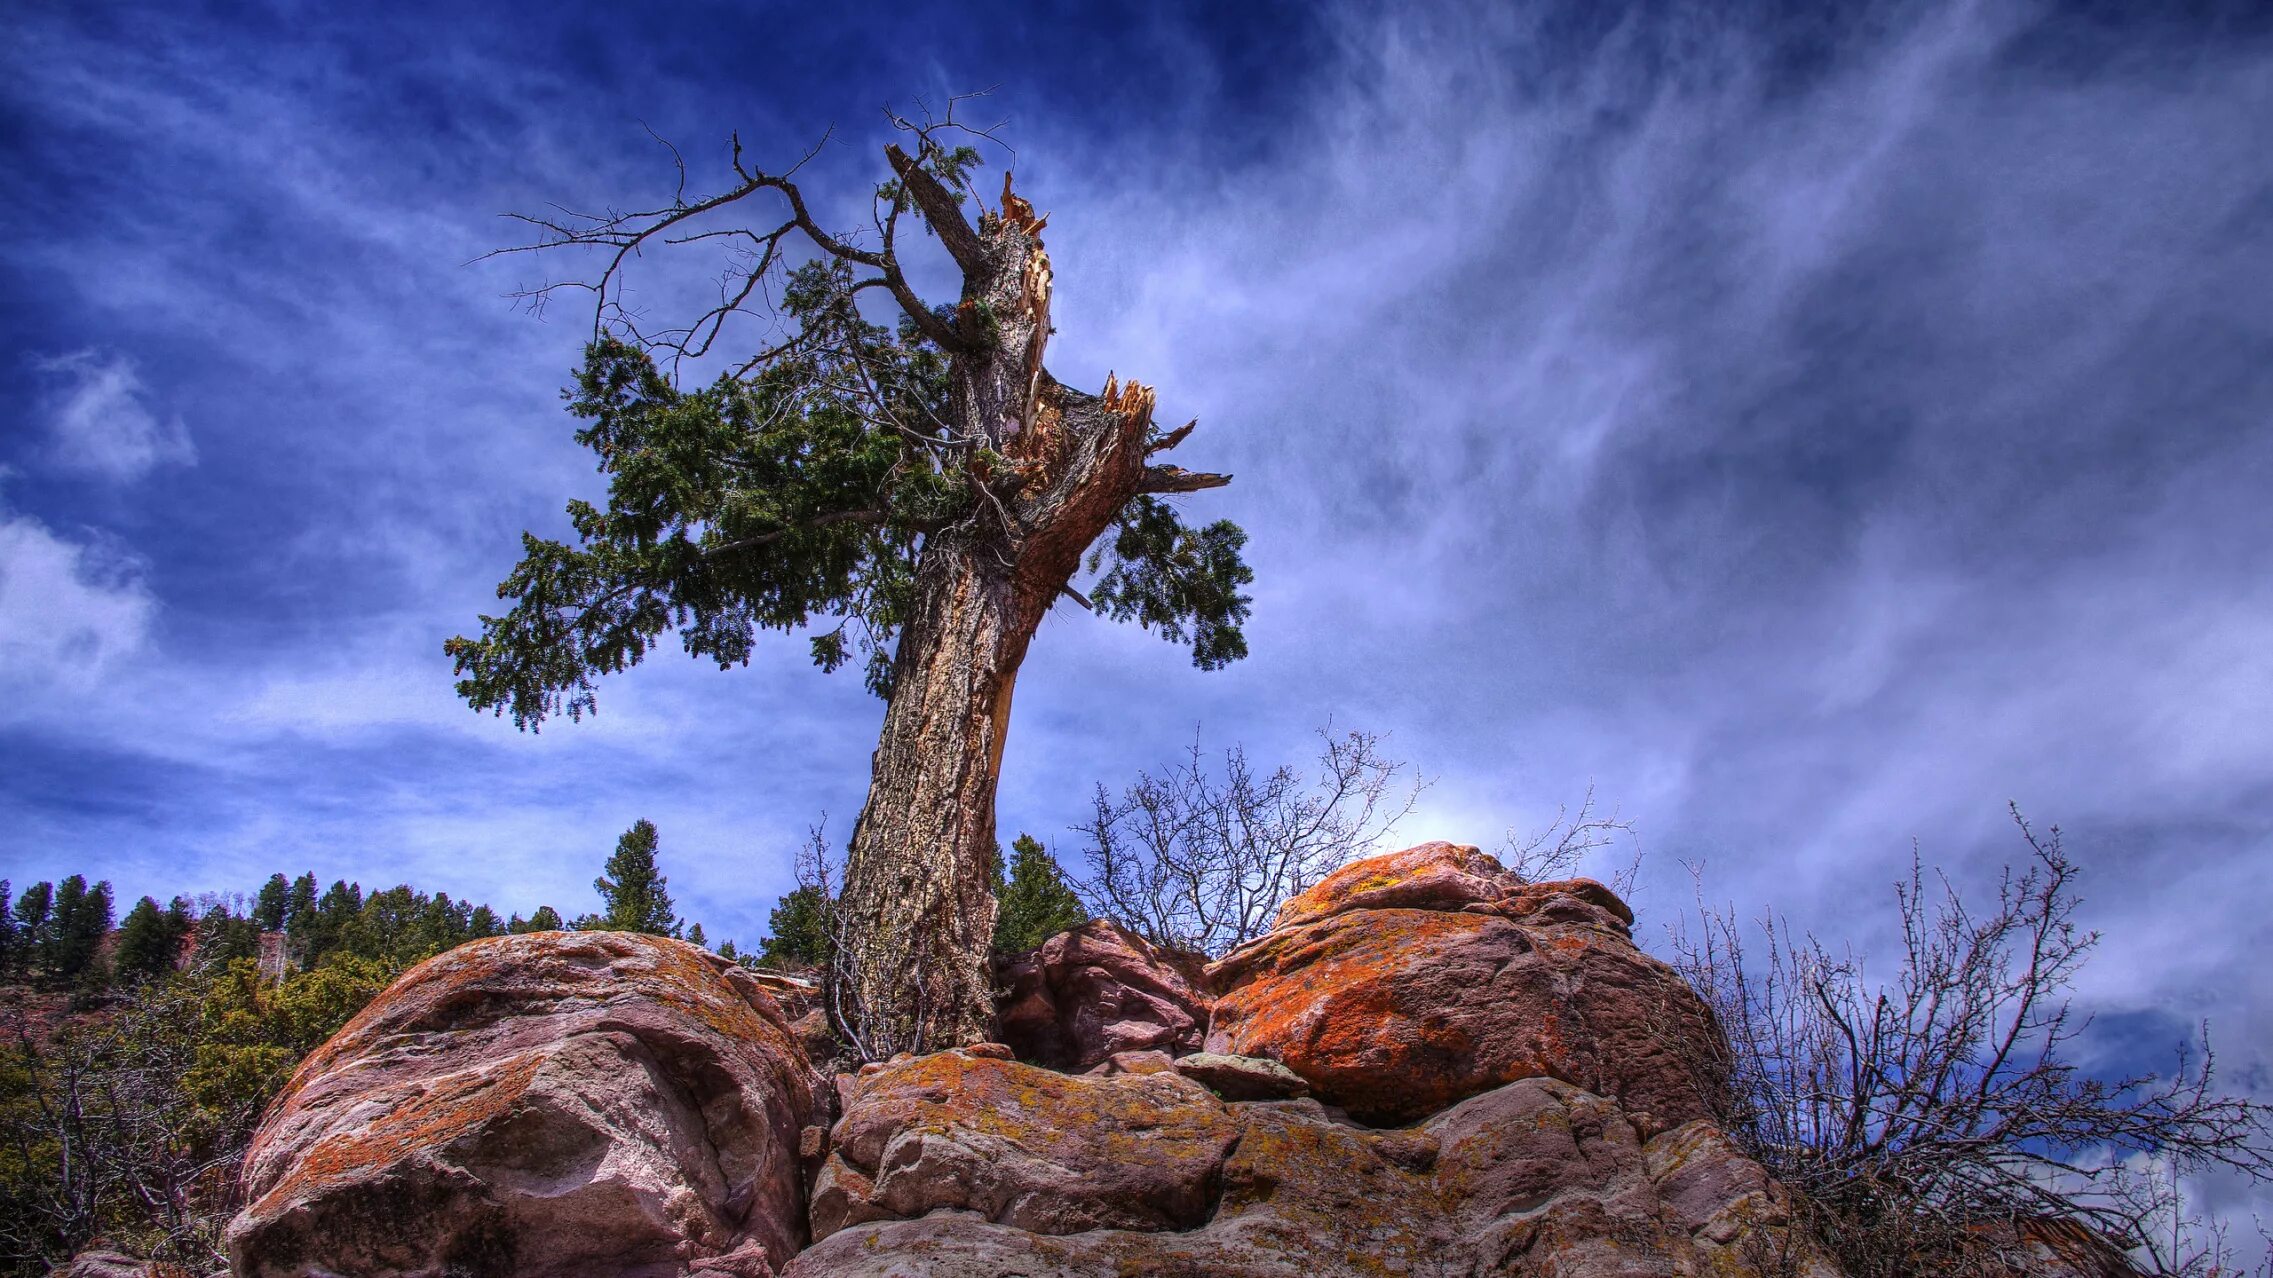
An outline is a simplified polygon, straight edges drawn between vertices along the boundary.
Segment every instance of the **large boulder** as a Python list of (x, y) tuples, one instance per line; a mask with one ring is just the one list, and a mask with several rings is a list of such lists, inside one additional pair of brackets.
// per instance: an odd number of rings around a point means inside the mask
[(898, 1062), (859, 1081), (852, 1104), (831, 1135), (832, 1150), (813, 1199), (813, 1234), (821, 1238), (858, 1219), (913, 1218), (939, 1207), (975, 1211), (989, 1219), (1038, 1234), (1063, 1234), (1103, 1228), (1180, 1229), (1200, 1224), (1213, 1203), (1214, 1177), (1238, 1134), (1236, 1125), (1207, 1088), (1170, 1069), (1096, 1076), (1068, 1075), (988, 1056), (949, 1052)]
[(234, 1272), (242, 1278), (337, 1274), (544, 1278), (605, 1273), (640, 1278), (769, 1278), (805, 1242), (800, 1133), (816, 1116), (816, 1082), (777, 1003), (740, 969), (687, 943), (631, 933), (536, 933), (470, 943), (414, 967), (302, 1064), (263, 1122), (244, 1164), (247, 1206), (228, 1228)]
[(1306, 1081), (1316, 1096), (1371, 1124), (1407, 1124), (1510, 1081), (1539, 1077), (1559, 1079), (1618, 1100), (1647, 1135), (1719, 1113), (1722, 1103), (1718, 1030), (1707, 1008), (1671, 968), (1635, 948), (1629, 935), (1630, 912), (1608, 889), (1587, 879), (1527, 884), (1472, 847), (1438, 843), (1353, 863), (1286, 906), (1278, 928), (1210, 966), (1205, 979), (1217, 992), (1206, 1050), (1278, 1059)]
[(1208, 1004), (1197, 986), (1202, 959), (1169, 952), (1106, 920), (1097, 920), (1053, 937), (1033, 952), (1007, 963), (1001, 974), (1000, 1024), (1002, 1038), (1022, 1059), (1058, 1070), (1087, 1070), (1124, 1051), (1161, 1050), (1177, 1055), (1199, 1050), (1208, 1017)]
[(1188, 1278), (1338, 1278), (1387, 1274), (1535, 1274), (1563, 1278), (1837, 1278), (1792, 1227), (1789, 1198), (1704, 1120), (1646, 1139), (1614, 1101), (1550, 1079), (1529, 1079), (1479, 1095), (1409, 1130), (1358, 1128), (1310, 1099), (1228, 1104), (1169, 1070), (1071, 1076), (955, 1053), (897, 1063), (864, 1080), (834, 1132), (841, 1197), (815, 1196), (815, 1244), (790, 1266), (784, 1278), (1112, 1278), (1133, 1273)]

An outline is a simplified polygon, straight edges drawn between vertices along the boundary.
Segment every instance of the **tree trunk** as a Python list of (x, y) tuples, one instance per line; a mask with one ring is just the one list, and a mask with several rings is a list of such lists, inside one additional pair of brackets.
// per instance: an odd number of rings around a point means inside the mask
[(836, 986), (841, 1025), (865, 1057), (935, 1050), (988, 1038), (994, 1018), (987, 956), (995, 914), (988, 869), (996, 850), (995, 793), (1016, 674), (1040, 620), (1068, 585), (1084, 551), (1145, 484), (1152, 394), (1134, 383), (1093, 396), (1057, 384), (1044, 369), (1051, 274), (1032, 209), (1005, 186), (1001, 211), (982, 214), (974, 234), (937, 187), (894, 155), (894, 163), (965, 273), (957, 326), (969, 348), (953, 354), (952, 422), (963, 438), (981, 440), (1010, 463), (1007, 473), (976, 472), (986, 485), (973, 517), (928, 539), (918, 564), (915, 605), (900, 632), (894, 679), (866, 803), (855, 829), (841, 903)]

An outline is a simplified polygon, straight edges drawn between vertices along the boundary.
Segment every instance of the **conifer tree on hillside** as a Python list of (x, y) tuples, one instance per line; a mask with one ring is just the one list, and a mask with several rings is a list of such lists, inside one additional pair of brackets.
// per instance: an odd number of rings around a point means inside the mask
[[(794, 176), (750, 167), (737, 141), (724, 189), (637, 213), (531, 216), (538, 248), (591, 250), (597, 277), (557, 287), (584, 288), (596, 301), (594, 334), (570, 402), (611, 489), (606, 507), (570, 502), (576, 545), (523, 534), (523, 558), (498, 589), (508, 608), (448, 644), (464, 699), (532, 729), (552, 715), (592, 710), (594, 677), (635, 665), (674, 628), (685, 651), (727, 667), (748, 661), (760, 630), (808, 630), (811, 657), (826, 670), (857, 660), (888, 708), (840, 892), (845, 954), (830, 996), (865, 1056), (983, 1039), (993, 1016), (986, 956), (994, 924), (995, 795), (1016, 677), (1042, 618), (1063, 599), (1191, 646), (1194, 665), (1213, 670), (1245, 655), (1244, 532), (1226, 520), (1194, 528), (1167, 499), (1227, 485), (1229, 478), (1154, 462), (1194, 430), (1156, 425), (1152, 389), (1109, 376), (1099, 394), (1064, 385), (1045, 368), (1054, 275), (1036, 210), (1005, 181), (991, 208), (971, 182), (985, 136), (956, 123), (952, 99), (944, 119), (890, 119), (904, 142), (883, 148), (888, 179), (875, 188), (871, 225), (845, 235), (821, 225)], [(625, 269), (672, 244), (731, 253), (718, 303), (699, 316), (653, 320), (627, 301)], [(960, 278), (959, 297), (936, 305), (914, 292), (899, 251), (919, 223)]]
[(657, 868), (658, 833), (653, 823), (642, 818), (623, 834), (594, 885), (604, 904), (604, 911), (588, 923), (595, 930), (631, 931), (670, 937), (679, 936), (681, 921), (674, 913), (665, 878)]
[(4, 978), (15, 970), (20, 954), (21, 930), (16, 920), (12, 906), (12, 886), (9, 880), (0, 879), (0, 978)]
[(308, 927), (314, 922), (318, 905), (318, 885), (313, 871), (305, 872), (293, 881), (288, 896), (284, 927), (288, 936), (296, 946), (303, 944)]
[(562, 919), (556, 909), (548, 904), (539, 907), (526, 921), (516, 916), (508, 925), (508, 931), (515, 934), (523, 934), (533, 932), (562, 930)]
[(162, 909), (151, 896), (143, 896), (121, 922), (113, 961), (115, 974), (121, 979), (145, 979), (163, 976), (175, 971), (183, 944), (192, 927), (187, 901), (177, 898), (172, 909)]
[(278, 931), (284, 927), (290, 904), (292, 886), (283, 873), (275, 873), (267, 880), (257, 894), (252, 919), (262, 931)]
[(106, 880), (89, 887), (82, 875), (73, 875), (56, 885), (51, 933), (45, 962), (56, 977), (70, 982), (100, 975), (94, 971), (100, 947), (113, 925), (112, 887)]
[(44, 960), (52, 926), (53, 883), (40, 881), (27, 888), (15, 901), (14, 910), (17, 923), (16, 936), (20, 965), (27, 968)]
[(1091, 917), (1042, 843), (1022, 832), (1013, 843), (1013, 857), (1005, 880), (998, 857), (995, 891), (999, 905), (993, 947), (1000, 954), (1022, 954), (1035, 948), (1054, 935), (1083, 925)]

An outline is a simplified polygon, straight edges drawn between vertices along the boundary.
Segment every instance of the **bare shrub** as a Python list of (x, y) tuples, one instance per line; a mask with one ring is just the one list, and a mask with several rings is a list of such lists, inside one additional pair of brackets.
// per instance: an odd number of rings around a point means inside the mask
[(2181, 1051), (2173, 1072), (2104, 1079), (2085, 1072), (2071, 1057), (2090, 1020), (2071, 1009), (2074, 978), (2099, 938), (2075, 925), (2077, 871), (2054, 828), (2042, 838), (2014, 811), (2029, 856), (2021, 870), (2005, 872), (1988, 910), (1975, 910), (1945, 878), (1930, 892), (1920, 863), (1896, 889), (1903, 949), (1890, 979), (1872, 979), (1858, 956), (1837, 954), (1770, 917), (1747, 929), (1730, 913), (1701, 909), (1699, 930), (1673, 933), (1676, 964), (1713, 1007), (1727, 1033), (1727, 1056), (1710, 1063), (1728, 1069), (1737, 1103), (1731, 1128), (1768, 1169), (1796, 1191), (1812, 1223), (1853, 1278), (2013, 1274), (2042, 1238), (2074, 1224), (2130, 1253), (2150, 1274), (2226, 1274), (2223, 1244), (2203, 1248), (2173, 1222), (2178, 1175), (2223, 1169), (2260, 1181), (2273, 1178), (2273, 1108), (2219, 1091), (2206, 1028)]
[(99, 1238), (158, 1261), (194, 1265), (199, 1273), (226, 1261), (220, 1230), (237, 1204), (236, 1167), (252, 1131), (257, 1106), (201, 1104), (188, 1084), (199, 1050), (203, 990), (192, 981), (143, 984), (98, 1013), (70, 1020), (52, 1031), (18, 1005), (0, 1011), (0, 1186), (7, 1205), (0, 1213), (0, 1253), (16, 1272), (40, 1272)]
[(1542, 830), (1526, 835), (1510, 829), (1498, 856), (1505, 867), (1526, 880), (1536, 882), (1574, 877), (1594, 852), (1624, 844), (1630, 850), (1627, 859), (1602, 875), (1602, 880), (1622, 897), (1630, 894), (1640, 869), (1641, 855), (1633, 821), (1623, 818), (1615, 808), (1605, 815), (1597, 810), (1595, 787), (1590, 783), (1575, 815), (1560, 805), (1555, 820)]
[(1089, 910), (1165, 947), (1217, 956), (1269, 930), (1278, 905), (1346, 861), (1371, 851), (1413, 807), (1425, 781), (1398, 782), (1406, 765), (1383, 757), (1380, 736), (1355, 730), (1337, 735), (1330, 726), (1321, 730), (1315, 773), (1307, 775), (1288, 765), (1258, 775), (1238, 744), (1225, 749), (1218, 763), (1195, 741), (1185, 757), (1157, 774), (1143, 773), (1116, 798), (1101, 783), (1096, 789), (1093, 818), (1083, 828), (1087, 874), (1073, 883)]

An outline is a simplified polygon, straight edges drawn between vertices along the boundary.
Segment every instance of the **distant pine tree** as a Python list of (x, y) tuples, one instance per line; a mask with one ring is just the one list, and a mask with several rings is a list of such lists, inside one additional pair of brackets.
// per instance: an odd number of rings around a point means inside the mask
[(667, 881), (657, 868), (658, 833), (653, 823), (642, 818), (625, 832), (594, 885), (606, 907), (593, 926), (603, 930), (627, 931), (674, 937), (680, 934), (680, 921), (673, 911), (673, 904), (667, 890)]
[(171, 973), (175, 967), (183, 935), (175, 929), (177, 920), (148, 896), (143, 896), (121, 922), (119, 938), (114, 954), (114, 972), (120, 980), (151, 979)]
[(517, 916), (508, 924), (508, 931), (517, 934), (562, 930), (562, 921), (558, 912), (551, 905), (542, 905), (528, 919), (522, 920)]
[(315, 921), (318, 905), (318, 884), (313, 872), (306, 872), (293, 881), (288, 898), (284, 927), (296, 947), (305, 943), (307, 930)]
[(827, 965), (833, 952), (829, 922), (831, 904), (818, 888), (810, 885), (800, 887), (781, 897), (769, 916), (769, 935), (761, 943), (759, 961), (771, 967), (800, 966), (822, 967)]
[(262, 931), (277, 931), (284, 927), (290, 902), (291, 884), (283, 873), (275, 873), (259, 889), (251, 918)]
[(49, 969), (62, 980), (79, 981), (94, 976), (99, 949), (113, 922), (111, 886), (106, 880), (89, 887), (83, 876), (73, 875), (56, 885), (54, 901), (54, 917), (46, 956)]
[(15, 918), (12, 907), (12, 885), (7, 879), (0, 879), (0, 979), (12, 972), (17, 965), (20, 947), (20, 928)]
[(1006, 882), (999, 852), (994, 865), (994, 888), (998, 905), (993, 947), (997, 953), (1018, 954), (1034, 949), (1054, 935), (1084, 925), (1091, 916), (1065, 881), (1059, 866), (1040, 842), (1022, 832), (1013, 843), (1013, 855)]
[(691, 943), (701, 947), (708, 948), (708, 943), (702, 928), (699, 922), (690, 926), (686, 932), (685, 939)]
[(13, 905), (16, 924), (16, 961), (19, 967), (27, 970), (35, 964), (45, 961), (49, 933), (52, 925), (53, 883), (41, 881), (25, 889)]

